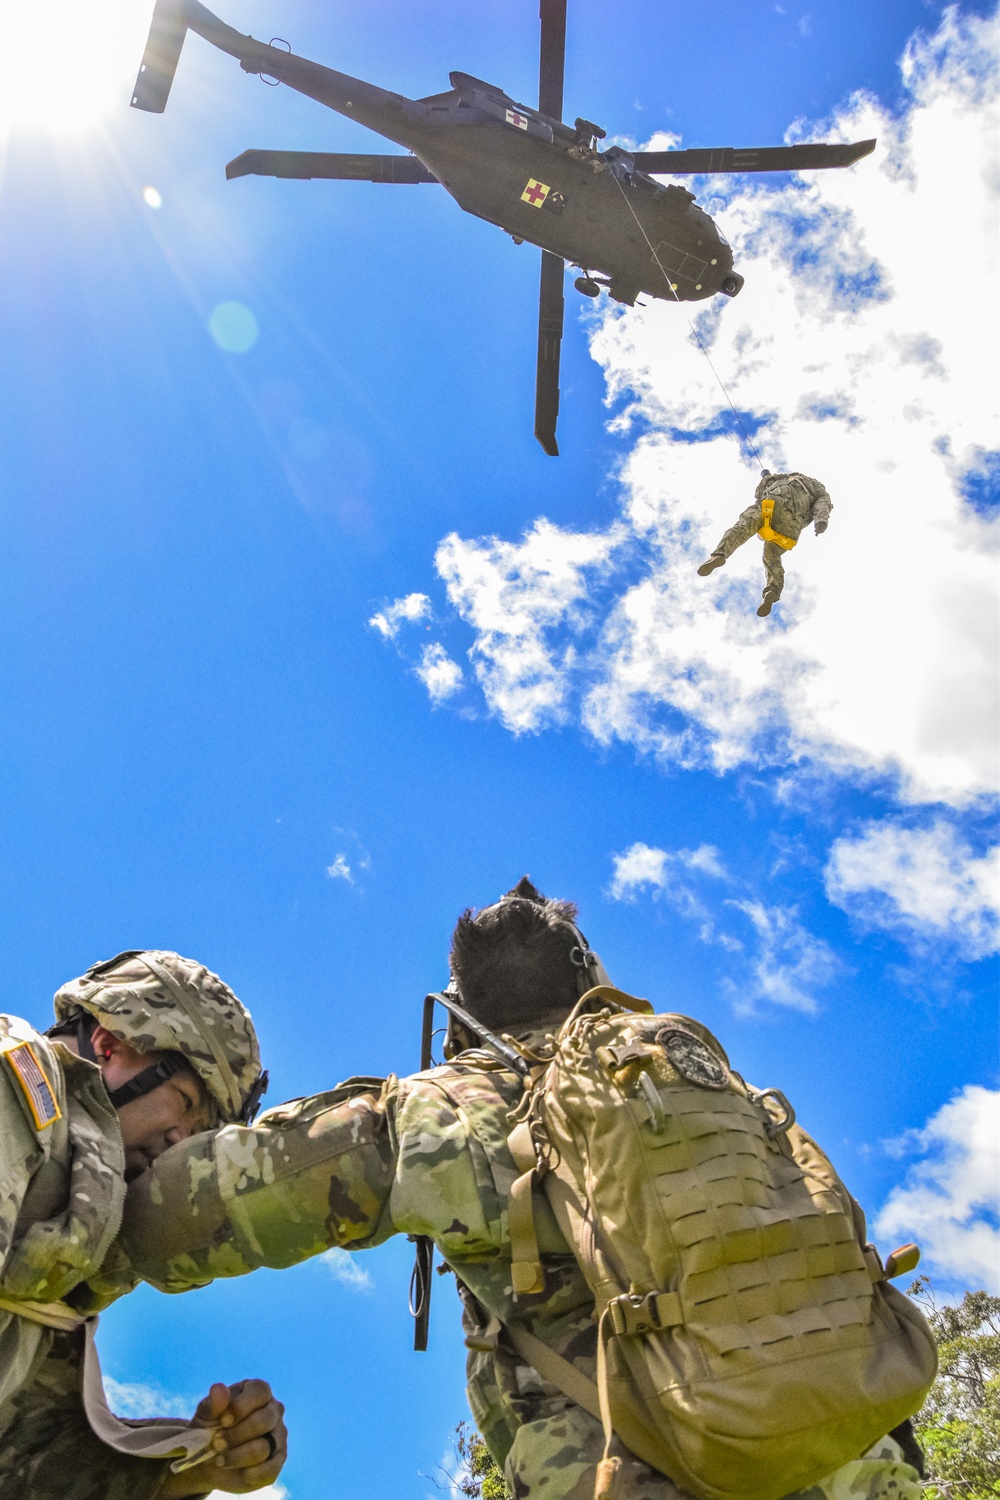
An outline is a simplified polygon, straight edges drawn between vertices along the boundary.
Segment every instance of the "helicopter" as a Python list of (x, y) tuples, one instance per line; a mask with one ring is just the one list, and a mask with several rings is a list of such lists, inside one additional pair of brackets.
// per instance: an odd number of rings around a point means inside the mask
[(519, 103), (495, 85), (459, 71), (449, 73), (451, 90), (414, 100), (295, 55), (281, 38), (265, 44), (228, 26), (197, 0), (157, 0), (131, 103), (137, 110), (163, 112), (188, 29), (238, 60), (243, 71), (283, 83), (407, 149), (410, 154), (371, 155), (251, 149), (227, 163), (226, 179), (255, 175), (300, 179), (320, 178), (402, 184), (440, 183), (464, 210), (501, 227), (519, 244), (529, 242), (541, 249), (534, 433), (547, 455), (559, 455), (556, 435), (566, 262), (579, 270), (576, 290), (593, 299), (605, 288), (610, 298), (632, 306), (640, 294), (678, 303), (738, 294), (743, 285), (726, 238), (689, 190), (675, 183), (659, 184), (656, 175), (715, 174), (847, 167), (874, 150), (875, 139), (848, 144), (806, 143), (780, 147), (628, 151), (616, 145), (600, 149), (607, 132), (582, 116), (570, 127), (562, 121), (567, 0), (540, 0), (539, 108)]

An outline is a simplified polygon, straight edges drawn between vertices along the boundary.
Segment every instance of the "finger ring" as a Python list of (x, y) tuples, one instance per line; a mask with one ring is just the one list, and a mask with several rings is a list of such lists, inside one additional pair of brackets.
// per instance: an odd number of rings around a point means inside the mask
[(264, 1435), (269, 1447), (268, 1462), (276, 1455), (278, 1445), (273, 1433), (269, 1431)]

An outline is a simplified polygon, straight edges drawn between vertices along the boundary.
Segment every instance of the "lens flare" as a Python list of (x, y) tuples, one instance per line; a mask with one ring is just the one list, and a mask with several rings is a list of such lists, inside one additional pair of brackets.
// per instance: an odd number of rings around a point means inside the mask
[(256, 342), (259, 330), (256, 319), (251, 311), (240, 302), (228, 301), (217, 305), (211, 313), (208, 324), (210, 333), (221, 349), (232, 353), (246, 353)]

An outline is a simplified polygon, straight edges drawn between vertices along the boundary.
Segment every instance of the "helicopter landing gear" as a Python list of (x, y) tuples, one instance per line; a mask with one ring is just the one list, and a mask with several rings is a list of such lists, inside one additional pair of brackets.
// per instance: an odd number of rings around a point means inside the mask
[(587, 275), (581, 275), (575, 279), (574, 284), (575, 288), (582, 294), (591, 298), (595, 298), (599, 296), (601, 288), (600, 284), (594, 279)]
[(732, 273), (724, 278), (719, 288), (722, 293), (730, 298), (736, 296), (742, 288), (744, 284), (744, 277), (736, 273)]

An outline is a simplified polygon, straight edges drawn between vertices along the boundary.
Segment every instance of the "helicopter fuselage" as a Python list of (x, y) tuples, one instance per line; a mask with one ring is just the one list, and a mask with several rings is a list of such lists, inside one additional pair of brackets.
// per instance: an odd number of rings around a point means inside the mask
[[(437, 118), (419, 124), (407, 144), (464, 210), (500, 226), (514, 237), (546, 249), (574, 265), (607, 278), (611, 295), (630, 303), (640, 291), (670, 301), (700, 300), (718, 292), (733, 270), (731, 250), (714, 223), (685, 188), (660, 184), (630, 166), (626, 154), (601, 153), (583, 142), (554, 138), (549, 142), (517, 125), (486, 116), (456, 90), (446, 104), (430, 104)], [(504, 112), (533, 122), (523, 107), (510, 104)]]
[(605, 280), (611, 295), (630, 304), (640, 292), (669, 301), (702, 300), (721, 290), (731, 296), (743, 282), (733, 272), (731, 250), (712, 219), (683, 187), (661, 184), (634, 167), (625, 151), (596, 151), (593, 139), (516, 102), (495, 86), (459, 72), (450, 75), (454, 87), (447, 93), (416, 101), (238, 33), (193, 0), (184, 7), (187, 26), (239, 60), (245, 71), (276, 79), (411, 151), (463, 209)]

